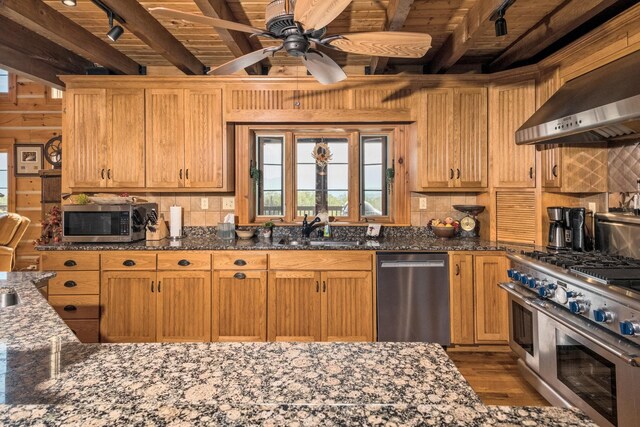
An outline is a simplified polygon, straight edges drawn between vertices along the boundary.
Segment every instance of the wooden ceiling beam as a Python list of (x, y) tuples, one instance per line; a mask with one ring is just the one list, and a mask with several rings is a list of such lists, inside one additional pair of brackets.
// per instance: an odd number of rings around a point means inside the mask
[[(386, 20), (384, 28), (385, 31), (397, 31), (401, 30), (405, 23), (414, 2), (414, 0), (390, 0), (386, 12)], [(370, 65), (370, 74), (379, 74), (384, 72), (389, 60), (389, 57), (372, 57)]]
[(13, 73), (23, 75), (32, 80), (50, 86), (60, 89), (64, 89), (64, 83), (60, 80), (58, 76), (66, 72), (55, 67), (49, 63), (35, 59), (24, 53), (2, 44), (0, 44), (0, 67)]
[(488, 65), (492, 71), (501, 71), (520, 61), (533, 57), (567, 34), (613, 5), (617, 3), (617, 0), (570, 0), (554, 10), (522, 36)]
[[(249, 37), (244, 33), (218, 28), (214, 28), (223, 42), (235, 57), (238, 58), (256, 50), (251, 44)], [(236, 19), (225, 0), (193, 0), (204, 15), (214, 18), (227, 20), (236, 22)], [(262, 71), (259, 63), (246, 68), (247, 74), (260, 75)]]
[(505, 0), (477, 0), (475, 4), (470, 8), (467, 14), (462, 21), (449, 36), (443, 45), (436, 53), (428, 66), (430, 73), (444, 73), (450, 68), (472, 47), (475, 40), (480, 33), (483, 25), (488, 22), (497, 9), (503, 4)]
[(193, 54), (136, 0), (100, 0), (116, 14), (126, 21), (122, 25), (129, 31), (183, 72), (188, 75), (201, 75), (206, 73), (206, 66)]
[(135, 75), (140, 73), (140, 65), (136, 62), (90, 32), (44, 3), (40, 0), (0, 0), (0, 14), (28, 29), (39, 34), (73, 52), (82, 56), (91, 61), (107, 68), (118, 74), (130, 74)]

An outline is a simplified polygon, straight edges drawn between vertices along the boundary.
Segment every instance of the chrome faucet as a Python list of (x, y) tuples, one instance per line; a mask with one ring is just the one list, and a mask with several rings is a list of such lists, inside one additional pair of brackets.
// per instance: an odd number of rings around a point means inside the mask
[(306, 213), (305, 215), (302, 224), (302, 233), (303, 237), (309, 238), (311, 233), (315, 228), (319, 226), (319, 222), (321, 221), (319, 217), (317, 217), (309, 223), (307, 220), (308, 215)]

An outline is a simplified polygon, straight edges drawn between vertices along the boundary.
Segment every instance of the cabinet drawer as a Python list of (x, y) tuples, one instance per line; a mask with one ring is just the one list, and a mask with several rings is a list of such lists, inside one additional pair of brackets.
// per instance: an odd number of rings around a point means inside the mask
[(267, 270), (267, 254), (244, 251), (240, 252), (236, 251), (234, 252), (218, 252), (214, 253), (213, 260), (214, 269), (219, 270)]
[(361, 270), (372, 270), (372, 252), (336, 251), (315, 250), (313, 251), (294, 251), (280, 251), (270, 254), (269, 263), (271, 269), (304, 270), (324, 271), (325, 270), (338, 271)]
[(211, 270), (211, 254), (207, 252), (181, 252), (163, 253), (158, 253), (158, 270)]
[(82, 295), (99, 294), (100, 288), (100, 275), (98, 271), (90, 271), (78, 273), (76, 272), (63, 272), (65, 271), (57, 273), (57, 276), (49, 280), (48, 287), (48, 295)]
[(99, 295), (54, 295), (49, 297), (49, 303), (56, 311), (62, 319), (95, 319), (99, 318)]
[(41, 254), (41, 269), (44, 271), (87, 270), (99, 270), (100, 266), (99, 257), (99, 253), (91, 253), (76, 251), (69, 251), (65, 252), (48, 252)]
[(65, 322), (67, 325), (82, 343), (99, 343), (99, 320), (66, 320)]
[(112, 253), (107, 253), (102, 256), (102, 270), (156, 270), (156, 253), (132, 252), (114, 252)]

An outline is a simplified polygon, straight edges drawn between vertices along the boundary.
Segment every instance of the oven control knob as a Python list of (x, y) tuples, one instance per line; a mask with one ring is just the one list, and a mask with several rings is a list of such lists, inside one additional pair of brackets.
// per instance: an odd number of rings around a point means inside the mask
[(567, 298), (574, 298), (578, 296), (578, 293), (574, 291), (566, 291), (566, 294)]
[(516, 271), (515, 269), (508, 269), (507, 272), (507, 274), (509, 278), (513, 278)]
[(609, 310), (605, 308), (600, 308), (593, 311), (595, 321), (601, 323), (610, 323), (612, 322), (614, 317), (613, 313)]
[(522, 274), (516, 270), (513, 273), (513, 277), (512, 277), (515, 281), (519, 281), (521, 278)]
[(553, 297), (555, 293), (555, 285), (549, 284), (551, 285), (544, 286), (539, 288), (538, 291), (539, 296), (543, 298), (553, 298)]
[(530, 277), (528, 281), (528, 284), (529, 288), (534, 289), (536, 288), (539, 282), (538, 280), (532, 277)]
[(583, 314), (586, 310), (587, 312), (587, 304), (581, 301), (573, 301), (569, 303), (569, 308), (572, 313), (577, 314)]
[(636, 321), (633, 321), (629, 320), (631, 321), (626, 321), (620, 322), (620, 330), (623, 336), (624, 335), (631, 336), (636, 335), (640, 335), (640, 322)]
[(525, 274), (521, 276), (520, 281), (523, 285), (527, 285), (529, 280), (529, 276)]

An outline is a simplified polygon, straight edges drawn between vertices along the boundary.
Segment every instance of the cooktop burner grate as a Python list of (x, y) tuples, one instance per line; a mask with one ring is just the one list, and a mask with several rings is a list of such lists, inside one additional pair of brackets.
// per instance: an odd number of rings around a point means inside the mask
[(594, 279), (602, 283), (616, 285), (635, 290), (640, 290), (640, 267), (621, 267), (609, 268), (583, 267), (579, 266), (577, 267), (573, 267), (569, 270), (573, 271), (582, 276)]

